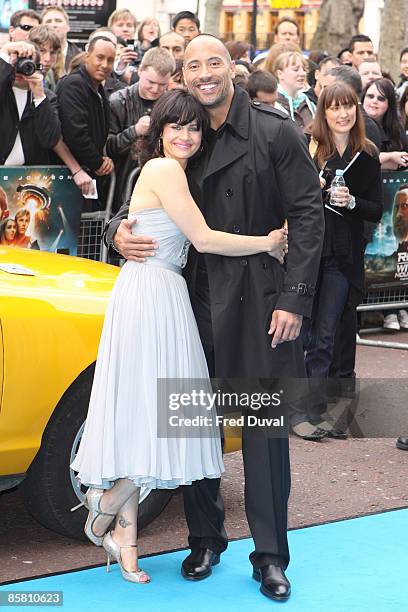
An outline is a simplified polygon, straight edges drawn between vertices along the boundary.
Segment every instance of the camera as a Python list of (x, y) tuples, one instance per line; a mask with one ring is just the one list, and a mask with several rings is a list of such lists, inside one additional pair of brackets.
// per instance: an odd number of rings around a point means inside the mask
[(22, 57), (23, 58), (18, 57), (15, 66), (15, 71), (19, 74), (28, 77), (33, 75), (37, 70), (41, 70), (42, 67), (41, 64), (37, 64), (33, 59)]
[(133, 68), (134, 68), (139, 66), (141, 62), (141, 58), (139, 52), (137, 51), (137, 47), (135, 44), (135, 40), (133, 39), (128, 39), (126, 42), (126, 47), (130, 50), (135, 51), (133, 52), (137, 53), (137, 57), (128, 65)]

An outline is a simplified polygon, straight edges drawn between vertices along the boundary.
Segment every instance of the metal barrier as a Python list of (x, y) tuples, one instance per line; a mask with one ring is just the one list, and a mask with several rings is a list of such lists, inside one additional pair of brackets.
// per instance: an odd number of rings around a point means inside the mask
[[(408, 278), (405, 263), (405, 252), (400, 246), (401, 240), (400, 229), (396, 232), (395, 223), (396, 203), (402, 192), (408, 190), (408, 172), (403, 170), (391, 171), (382, 171), (382, 179), (384, 202), (382, 219), (372, 233), (371, 238), (367, 246), (365, 258), (366, 278), (368, 289), (364, 301), (356, 308), (360, 312), (408, 309)], [(408, 344), (404, 343), (362, 340), (358, 334), (358, 343), (364, 345), (391, 348), (408, 349)], [(383, 332), (382, 328), (360, 330), (362, 334)]]
[(90, 213), (82, 213), (81, 217), (80, 228), (77, 247), (77, 254), (78, 256), (99, 261), (106, 263), (108, 260), (108, 250), (103, 240), (103, 235), (104, 229), (111, 216), (114, 195), (115, 191), (116, 177), (114, 170), (110, 176), (110, 181), (105, 210), (102, 210)]
[(123, 200), (125, 202), (129, 200), (130, 200), (134, 186), (138, 177), (140, 173), (141, 169), (140, 167), (135, 167), (129, 174), (126, 184)]
[[(362, 304), (357, 307), (357, 312), (365, 312), (383, 310), (396, 310), (408, 308), (408, 285), (404, 286), (380, 289), (373, 291), (369, 291), (366, 295)], [(360, 330), (357, 336), (357, 344), (367, 346), (408, 350), (408, 343), (390, 342), (386, 341), (361, 339), (360, 334), (378, 333), (384, 330), (381, 328), (370, 328), (372, 329)]]
[(77, 256), (100, 261), (107, 261), (102, 255), (102, 239), (105, 223), (105, 211), (98, 211), (93, 213), (82, 213), (81, 218), (79, 234), (78, 238), (77, 251)]

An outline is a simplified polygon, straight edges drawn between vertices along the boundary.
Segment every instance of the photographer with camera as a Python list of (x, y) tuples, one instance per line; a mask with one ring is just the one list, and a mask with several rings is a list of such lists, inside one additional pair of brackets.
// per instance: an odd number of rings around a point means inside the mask
[(115, 203), (119, 206), (123, 203), (127, 180), (131, 171), (139, 165), (139, 156), (142, 140), (147, 134), (150, 124), (150, 113), (154, 104), (167, 89), (171, 75), (175, 68), (175, 61), (167, 50), (159, 48), (153, 48), (146, 52), (139, 68), (139, 82), (114, 93), (110, 98), (111, 114), (111, 122), (107, 145), (107, 154), (115, 161), (116, 183)]
[(0, 143), (0, 164), (5, 165), (38, 165), (55, 163), (54, 153), (68, 166), (72, 173), (74, 182), (83, 194), (91, 194), (94, 190), (91, 177), (83, 170), (62, 139), (56, 95), (43, 86), (44, 76), (51, 61), (53, 33), (44, 26), (37, 26), (30, 31), (30, 40), (8, 43), (3, 47), (0, 56), (0, 102), (3, 112), (0, 121), (0, 127), (5, 126), (2, 132), (5, 136)]
[(0, 58), (0, 106), (2, 110), (0, 117), (0, 132), (2, 136), (0, 143), (0, 165), (41, 165), (50, 163), (51, 150), (59, 141), (61, 137), (61, 131), (58, 113), (56, 96), (44, 88), (44, 78), (40, 70), (40, 56), (34, 45), (24, 41), (6, 43), (1, 49)]
[(115, 63), (114, 70), (116, 76), (128, 85), (137, 81), (137, 68), (140, 64), (142, 57), (137, 48), (137, 44), (135, 40), (137, 21), (135, 15), (129, 10), (125, 8), (115, 10), (110, 16), (107, 24), (121, 43), (121, 49), (119, 57)]

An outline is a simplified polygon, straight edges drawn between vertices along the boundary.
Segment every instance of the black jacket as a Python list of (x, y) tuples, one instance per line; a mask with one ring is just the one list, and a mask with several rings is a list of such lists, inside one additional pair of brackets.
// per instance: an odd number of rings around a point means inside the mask
[(145, 113), (146, 109), (138, 93), (138, 83), (130, 86), (113, 93), (110, 98), (111, 117), (109, 134), (106, 147), (107, 153), (115, 162), (116, 182), (114, 211), (116, 211), (124, 202), (124, 195), (126, 191), (127, 180), (131, 171), (139, 165), (138, 156), (135, 147), (138, 138), (136, 134), (135, 125), (138, 121)]
[(116, 92), (125, 88), (127, 88), (126, 87), (125, 83), (124, 83), (117, 78), (114, 72), (112, 72), (110, 76), (109, 75), (105, 81), (104, 88), (106, 94), (108, 98), (110, 98), (112, 94)]
[(29, 92), (27, 102), (20, 121), (18, 115), (18, 111), (12, 87), (14, 76), (14, 68), (9, 64), (0, 58), (0, 159), (0, 165), (4, 164), (14, 145), (18, 131), (20, 134), (26, 165), (41, 165), (50, 163), (51, 150), (57, 143), (61, 136), (61, 129), (58, 115), (56, 95), (45, 89), (46, 98), (36, 108)]
[[(291, 119), (273, 108), (256, 102), (250, 103), (247, 93), (237, 86), (226, 122), (219, 131), (206, 168), (198, 168), (196, 176), (190, 176), (190, 183), (195, 177), (201, 196), (193, 194), (211, 228), (233, 233), (262, 235), (282, 226), (286, 218), (289, 226), (289, 250), (284, 267), (265, 253), (248, 257), (229, 257), (205, 254), (210, 291), (216, 375), (238, 377), (265, 377), (302, 375), (304, 371), (302, 346), (300, 341), (282, 343), (275, 349), (271, 349), (268, 331), (273, 310), (278, 309), (309, 316), (312, 308), (314, 288), (318, 272), (324, 228), (323, 212), (318, 175), (310, 157), (302, 134)], [(185, 274), (190, 292), (194, 296), (197, 271), (198, 253), (191, 247)], [(107, 229), (107, 240), (111, 240), (121, 219), (128, 214), (124, 206)]]
[(381, 135), (380, 130), (377, 124), (366, 112), (363, 106), (359, 105), (363, 118), (365, 126), (366, 136), (370, 141), (374, 143), (379, 151), (381, 150)]
[(81, 52), (81, 50), (76, 44), (71, 41), (67, 41), (67, 53), (65, 59), (64, 66), (66, 71), (68, 71), (69, 66), (72, 59)]
[[(339, 215), (325, 208), (326, 229), (323, 250), (323, 256), (335, 256), (343, 272), (347, 277), (350, 283), (350, 303), (357, 305), (361, 302), (364, 292), (364, 253), (366, 245), (365, 230), (365, 222), (377, 223), (381, 220), (383, 209), (383, 193), (380, 163), (378, 161), (378, 173), (375, 180), (367, 181), (362, 176), (359, 193), (352, 193), (357, 201), (354, 210), (337, 209)], [(349, 147), (341, 158), (338, 154), (327, 162), (326, 169), (331, 171), (331, 176), (335, 175), (336, 169), (345, 169), (352, 157)], [(328, 191), (324, 191), (324, 201), (329, 202)], [(330, 188), (330, 182), (328, 182), (325, 189)]]
[(93, 86), (85, 66), (82, 66), (59, 82), (57, 92), (62, 130), (64, 140), (74, 156), (81, 165), (88, 168), (91, 172), (95, 172), (101, 165), (103, 161), (102, 157), (109, 129), (110, 115), (109, 103), (102, 85), (98, 86), (98, 92)]

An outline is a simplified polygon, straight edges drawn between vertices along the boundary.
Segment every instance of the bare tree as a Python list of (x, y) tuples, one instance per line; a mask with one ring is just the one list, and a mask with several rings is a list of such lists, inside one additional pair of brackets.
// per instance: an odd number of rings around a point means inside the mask
[(399, 73), (399, 55), (402, 48), (408, 45), (408, 34), (407, 30), (408, 12), (408, 0), (384, 0), (384, 5), (381, 22), (381, 29), (379, 55), (382, 68), (391, 73), (394, 78), (397, 78)]
[(326, 51), (332, 54), (336, 54), (343, 48), (347, 47), (351, 37), (358, 33), (358, 24), (364, 12), (364, 0), (323, 0), (321, 5), (319, 23), (311, 44), (311, 49), (318, 49)]
[(205, 6), (206, 10), (205, 13), (205, 17), (204, 32), (215, 35), (215, 36), (219, 36), (220, 18), (222, 8), (223, 4), (223, 0), (207, 0)]

